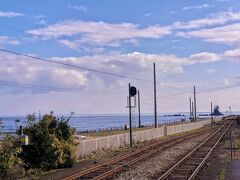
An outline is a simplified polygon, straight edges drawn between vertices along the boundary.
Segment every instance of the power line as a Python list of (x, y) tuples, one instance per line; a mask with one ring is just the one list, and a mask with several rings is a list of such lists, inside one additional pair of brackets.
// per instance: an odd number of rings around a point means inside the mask
[(50, 63), (61, 65), (73, 68), (85, 70), (93, 72), (98, 73), (104, 74), (117, 77), (121, 78), (137, 80), (138, 81), (148, 82), (152, 83), (153, 81), (141, 79), (139, 78), (130, 77), (118, 74), (98, 70), (85, 67), (61, 62), (57, 62), (52, 60), (47, 59), (35, 56), (33, 56), (12, 51), (8, 50), (7, 50), (0, 48), (0, 51), (13, 54), (25, 57), (34, 59), (47, 62)]
[[(201, 94), (211, 92), (218, 91), (226, 89), (234, 88), (240, 86), (240, 84), (236, 84), (234, 85), (233, 85), (225, 87), (215, 88), (206, 90), (198, 91), (196, 92), (199, 94)], [(176, 96), (185, 94), (192, 93), (192, 91), (186, 91), (182, 93), (180, 93), (172, 94), (164, 96), (158, 97), (156, 98), (161, 99), (162, 99), (164, 98)]]
[[(0, 48), (0, 51), (7, 53), (13, 54), (16, 55), (25, 57), (42, 61), (55, 64), (61, 65), (69, 67), (76, 69), (80, 69), (93, 72), (112, 76), (126, 79), (130, 79), (138, 81), (140, 81), (148, 83), (153, 83), (153, 81), (139, 78), (131, 77), (119, 74), (112, 73), (104, 71), (102, 71), (86, 67), (80, 66), (75, 65), (67, 63), (54, 61), (49, 59), (29, 55), (17, 52), (4, 49)], [(168, 85), (164, 85), (169, 88), (181, 91), (185, 91), (185, 90), (175, 87)], [(160, 84), (160, 82), (158, 82), (156, 83)]]
[(171, 94), (164, 96), (156, 97), (159, 99), (163, 99), (164, 98), (176, 96), (186, 94), (192, 93), (192, 91), (185, 91), (185, 92), (173, 94)]
[[(153, 83), (153, 81), (138, 78), (130, 77), (126, 76), (112, 73), (107, 72), (93, 69), (85, 67), (73, 65), (71, 64), (58, 62), (43, 58), (35, 56), (33, 56), (21, 53), (8, 50), (0, 48), (0, 51), (9, 53), (13, 54), (30, 58), (39, 60), (62, 65), (85, 70), (90, 71), (97, 73), (100, 73), (117, 77), (128, 79), (132, 79), (134, 80), (146, 82)], [(19, 32), (27, 33), (24, 30), (15, 28), (8, 26), (4, 25), (0, 25), (0, 27), (11, 30)], [(166, 85), (164, 86), (172, 89), (177, 90), (184, 92), (186, 91), (182, 89), (177, 87), (174, 87), (170, 85)], [(213, 89), (207, 90), (203, 92), (197, 92), (200, 93), (204, 93), (212, 91), (217, 91), (219, 90), (231, 88), (232, 86), (230, 87), (223, 88), (217, 89)], [(170, 77), (170, 75), (166, 75), (168, 74), (166, 72), (162, 72), (168, 77)], [(37, 36), (39, 36), (36, 34), (31, 34)], [(157, 84), (160, 84), (158, 81)], [(236, 87), (234, 84), (233, 87)], [(174, 80), (176, 81), (175, 77)], [(151, 64), (149, 63), (148, 63), (149, 65)], [(174, 77), (172, 76), (171, 76), (172, 78)]]
[(184, 92), (186, 92), (186, 91), (180, 88), (171, 86), (172, 85), (163, 85), (166, 87), (176, 90)]
[(237, 84), (229, 86), (216, 88), (205, 90), (200, 91), (198, 92), (199, 94), (211, 92), (223, 90), (233, 88), (240, 86), (240, 83)]
[(120, 93), (122, 92), (118, 92), (116, 91), (117, 92), (111, 91), (113, 92), (107, 91), (97, 91), (89, 90), (73, 89), (61, 88), (57, 87), (47, 86), (32, 84), (22, 83), (13, 82), (0, 80), (0, 85), (11, 86), (23, 88), (27, 88), (41, 90), (55, 90), (63, 92), (77, 93), (81, 92), (96, 93)]
[[(4, 52), (21, 56), (25, 57), (42, 61), (55, 64), (61, 65), (77, 69), (80, 69), (89, 71), (102, 74), (108, 75), (121, 78), (130, 79), (145, 82), (149, 83), (153, 83), (153, 81), (143, 79), (132, 77), (126, 76), (124, 75), (107, 72), (85, 67), (61, 62), (58, 62), (44, 58), (29, 55), (20, 53), (13, 51), (8, 50), (0, 48), (0, 51)], [(221, 90), (236, 87), (240, 85), (240, 84), (236, 84), (238, 85), (227, 86), (229, 87), (216, 88), (202, 91), (198, 92), (199, 93), (204, 93), (208, 92)], [(178, 88), (168, 85), (164, 85), (166, 86), (173, 89), (183, 91), (183, 93), (168, 95), (170, 96), (157, 97), (159, 98), (163, 98), (188, 93), (188, 91), (184, 91), (183, 89)]]

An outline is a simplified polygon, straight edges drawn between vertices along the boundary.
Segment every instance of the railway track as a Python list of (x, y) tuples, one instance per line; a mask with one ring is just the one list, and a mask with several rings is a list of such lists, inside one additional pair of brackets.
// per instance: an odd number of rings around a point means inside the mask
[(145, 146), (142, 148), (129, 153), (123, 156), (120, 156), (90, 168), (69, 176), (64, 179), (64, 180), (85, 179), (92, 179), (96, 180), (112, 178), (119, 174), (121, 172), (122, 172), (126, 171), (129, 166), (137, 163), (147, 159), (147, 158), (151, 157), (156, 154), (171, 147), (181, 143), (192, 138), (194, 138), (210, 132), (215, 130), (213, 127), (210, 131), (210, 129), (204, 130), (197, 132), (192, 132), (187, 134), (181, 135), (175, 137), (151, 144), (152, 145)]
[(177, 179), (186, 180), (191, 180), (197, 177), (197, 176), (199, 172), (207, 161), (211, 154), (232, 124), (233, 122), (234, 121), (225, 124), (218, 129), (210, 136), (200, 144), (184, 157), (173, 166), (164, 173), (156, 175), (151, 179), (165, 180), (163, 179), (174, 180), (179, 180)]

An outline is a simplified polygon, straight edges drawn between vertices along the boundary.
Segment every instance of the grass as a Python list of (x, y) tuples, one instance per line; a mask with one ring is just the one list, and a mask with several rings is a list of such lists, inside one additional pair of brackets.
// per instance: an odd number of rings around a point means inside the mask
[(231, 159), (226, 158), (224, 161), (223, 166), (220, 171), (218, 175), (218, 180), (225, 180), (226, 178), (227, 167), (229, 166), (230, 160)]
[[(118, 130), (106, 131), (96, 132), (84, 133), (80, 134), (88, 137), (102, 137), (112, 135), (114, 135), (128, 133), (129, 131), (129, 129), (125, 130)], [(133, 128), (133, 132), (141, 131), (143, 130), (154, 129), (154, 127), (152, 126), (146, 126), (148, 127), (138, 128)]]
[[(81, 135), (94, 138), (107, 136), (121, 134), (128, 133), (129, 131), (129, 129), (125, 130), (123, 129), (121, 130), (117, 130), (107, 131), (95, 132), (81, 133)], [(156, 127), (152, 126), (145, 126), (147, 127), (137, 128), (133, 128), (133, 132), (141, 131), (146, 130), (153, 129)], [(184, 124), (189, 122), (180, 122), (176, 123), (177, 122), (167, 125), (168, 126), (180, 124)], [(165, 126), (163, 125), (159, 125), (161, 126), (157, 126), (160, 127)]]

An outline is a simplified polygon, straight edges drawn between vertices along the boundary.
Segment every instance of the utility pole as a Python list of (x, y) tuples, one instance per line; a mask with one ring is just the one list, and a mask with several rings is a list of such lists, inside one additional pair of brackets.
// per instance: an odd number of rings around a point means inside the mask
[(158, 125), (157, 124), (157, 107), (156, 92), (156, 73), (155, 66), (155, 62), (153, 63), (154, 77), (154, 117), (155, 123), (155, 127), (156, 129)]
[(192, 123), (195, 119), (195, 118), (194, 115), (195, 117), (194, 108), (194, 102), (192, 100)]
[(189, 100), (190, 104), (190, 121), (192, 121), (192, 101), (190, 96)]
[(213, 127), (213, 103), (211, 101), (211, 124)]
[(230, 132), (230, 145), (231, 155), (231, 159), (233, 159), (233, 148), (232, 135), (232, 131), (230, 130), (229, 134)]
[(39, 109), (39, 122), (41, 119), (41, 111)]
[(194, 85), (194, 112), (195, 120), (194, 118), (195, 122), (197, 121), (197, 117), (196, 104), (196, 90)]
[(131, 148), (133, 144), (132, 141), (132, 118), (131, 114), (132, 116), (131, 111), (131, 95), (130, 90), (131, 86), (129, 82), (129, 88), (128, 89), (129, 95), (128, 99), (129, 97), (128, 102), (129, 100), (128, 106), (129, 104), (129, 123), (130, 137), (130, 146)]
[(140, 106), (140, 92), (138, 89), (138, 110), (139, 122), (138, 126), (140, 129), (141, 125), (141, 113), (140, 109), (141, 111)]
[(231, 106), (229, 106), (229, 111), (230, 117), (232, 115), (231, 108)]

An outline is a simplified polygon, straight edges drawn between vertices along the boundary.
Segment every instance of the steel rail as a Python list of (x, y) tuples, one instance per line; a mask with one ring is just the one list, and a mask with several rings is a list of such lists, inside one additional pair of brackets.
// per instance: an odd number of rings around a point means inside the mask
[[(126, 167), (128, 167), (133, 164), (137, 162), (141, 162), (139, 161), (146, 159), (148, 157), (149, 157), (154, 154), (161, 150), (171, 147), (173, 145), (183, 142), (186, 138), (182, 139), (180, 139), (174, 142), (172, 142), (169, 144), (163, 145), (163, 146), (151, 151), (147, 152), (147, 153), (140, 156), (122, 165), (115, 168), (100, 175), (92, 179), (93, 180), (98, 180), (103, 179), (110, 176), (111, 175), (120, 171)], [(193, 136), (195, 137), (198, 135)]]
[[(186, 134), (168, 139), (167, 139), (163, 141), (154, 143), (146, 147), (139, 149), (128, 154), (124, 156), (121, 156), (106, 162), (100, 164), (88, 169), (82, 171), (67, 177), (63, 180), (71, 180), (75, 179), (80, 178), (91, 173), (97, 172), (97, 171), (106, 166), (110, 166), (115, 163), (122, 162), (120, 161), (128, 160), (128, 162), (122, 164), (112, 169), (102, 173), (102, 174), (95, 177), (92, 179), (104, 179), (104, 178), (114, 174), (114, 173), (118, 172), (132, 164), (133, 164), (148, 157), (162, 149), (171, 147), (173, 145), (177, 143), (181, 143), (182, 142), (190, 137), (195, 137), (208, 131), (209, 133), (209, 130), (202, 130), (204, 131), (194, 132), (186, 135)], [(140, 155), (136, 157), (133, 157), (137, 155)], [(131, 158), (129, 162), (128, 158)]]
[[(167, 178), (170, 174), (172, 174), (173, 171), (189, 158), (198, 150), (202, 147), (212, 138), (221, 130), (222, 130), (222, 128), (226, 127), (227, 123), (226, 123), (223, 125), (218, 129), (210, 136), (207, 138), (195, 148), (179, 161), (167, 171), (157, 179), (159, 180), (163, 180)], [(217, 142), (219, 142), (228, 129), (232, 124), (232, 121), (231, 123), (223, 133), (220, 137)], [(195, 169), (195, 171), (193, 172), (197, 173), (199, 169)], [(202, 165), (205, 163), (201, 164), (201, 166), (202, 168)], [(214, 146), (215, 148), (215, 144), (216, 144), (215, 142)], [(199, 165), (198, 168), (201, 168), (199, 167), (200, 165)], [(210, 157), (210, 154), (209, 155)]]
[(219, 143), (220, 141), (226, 133), (228, 129), (229, 129), (232, 124), (233, 123), (231, 123), (220, 137), (214, 145), (210, 150), (206, 156), (199, 165), (188, 179), (189, 180), (193, 180), (197, 175), (203, 166), (205, 164), (212, 153), (214, 149)]

